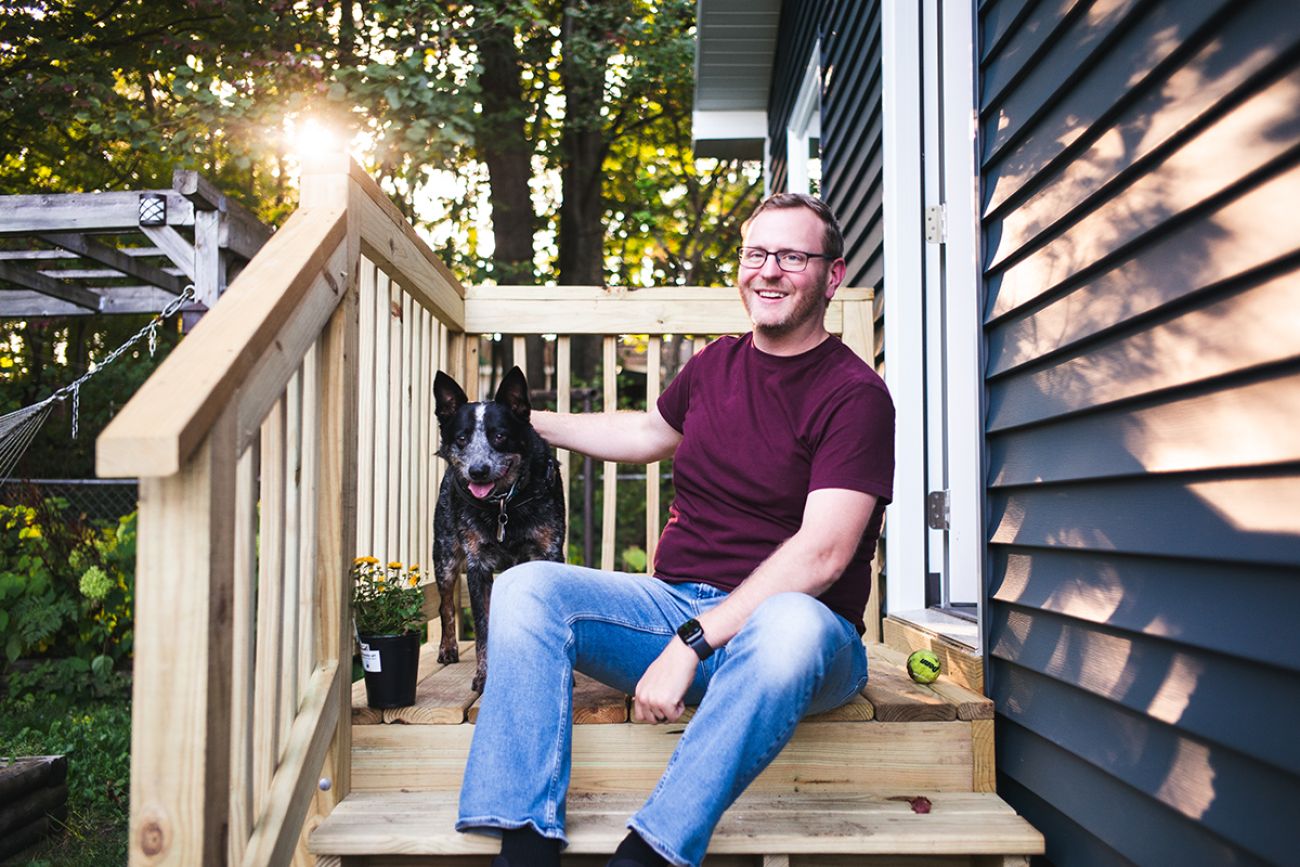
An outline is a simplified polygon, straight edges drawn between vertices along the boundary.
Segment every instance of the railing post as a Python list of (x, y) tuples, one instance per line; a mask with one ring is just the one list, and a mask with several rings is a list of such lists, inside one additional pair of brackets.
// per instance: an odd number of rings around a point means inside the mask
[(224, 411), (208, 436), (174, 476), (141, 479), (135, 611), (130, 862), (134, 865), (185, 865), (225, 863), (229, 800), (233, 583), (236, 485), (235, 412)]

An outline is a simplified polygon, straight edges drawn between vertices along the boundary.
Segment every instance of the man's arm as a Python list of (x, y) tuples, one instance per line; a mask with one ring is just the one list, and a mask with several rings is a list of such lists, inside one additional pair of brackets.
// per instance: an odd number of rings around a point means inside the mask
[(532, 411), (531, 421), (535, 429), (553, 446), (579, 452), (600, 460), (639, 464), (646, 464), (673, 456), (682, 436), (662, 418), (656, 406), (648, 411), (564, 414), (545, 411)]
[[(707, 642), (716, 649), (731, 640), (761, 603), (777, 593), (795, 591), (818, 597), (838, 579), (855, 554), (876, 504), (876, 496), (846, 489), (821, 489), (809, 493), (800, 529), (765, 560), (757, 569), (719, 604), (698, 618)], [(639, 681), (634, 699), (634, 717), (644, 721), (678, 719), (684, 710), (683, 697), (694, 676), (698, 655), (676, 636)]]

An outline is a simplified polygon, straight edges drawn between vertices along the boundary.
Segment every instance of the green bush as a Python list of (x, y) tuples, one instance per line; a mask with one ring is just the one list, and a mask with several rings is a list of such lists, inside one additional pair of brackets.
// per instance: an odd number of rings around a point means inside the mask
[(128, 514), (114, 525), (94, 526), (67, 512), (65, 502), (53, 497), (35, 506), (0, 506), (0, 646), (9, 665), (21, 658), (63, 660), (64, 688), (75, 693), (83, 688), (110, 689), (113, 671), (120, 671), (132, 648), (132, 604), (134, 577), (136, 513)]

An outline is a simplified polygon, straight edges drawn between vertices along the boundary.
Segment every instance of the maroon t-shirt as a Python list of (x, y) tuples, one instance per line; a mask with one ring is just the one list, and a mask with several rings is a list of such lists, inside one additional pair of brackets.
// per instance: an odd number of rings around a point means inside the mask
[(870, 568), (886, 505), (891, 500), (894, 465), (894, 408), (886, 386), (875, 372), (834, 336), (799, 356), (772, 356), (754, 348), (750, 334), (717, 339), (690, 360), (657, 401), (660, 414), (683, 437), (675, 453), (673, 472), (675, 498), (655, 556), (655, 575), (667, 581), (698, 581), (731, 591), (800, 527), (808, 492), (838, 487), (875, 495), (878, 501), (855, 557), (821, 601), (863, 631), (863, 615), (870, 589)]

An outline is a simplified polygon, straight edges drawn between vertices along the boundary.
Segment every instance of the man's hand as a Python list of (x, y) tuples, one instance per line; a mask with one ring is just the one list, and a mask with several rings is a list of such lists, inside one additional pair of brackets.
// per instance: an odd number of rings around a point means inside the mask
[(683, 715), (685, 707), (683, 699), (693, 680), (700, 660), (696, 652), (674, 635), (666, 648), (645, 672), (636, 687), (633, 705), (634, 720), (645, 722), (675, 722)]

